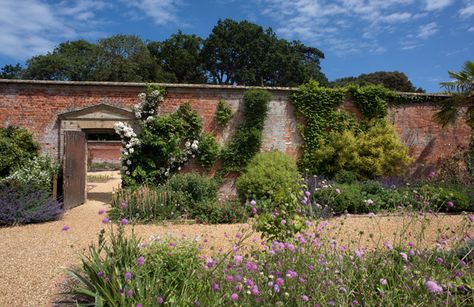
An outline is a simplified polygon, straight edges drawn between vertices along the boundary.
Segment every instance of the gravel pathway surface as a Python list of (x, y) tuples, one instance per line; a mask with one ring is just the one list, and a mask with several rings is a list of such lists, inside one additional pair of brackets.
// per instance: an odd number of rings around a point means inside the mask
[[(60, 285), (65, 281), (67, 268), (79, 264), (79, 255), (85, 251), (91, 242), (95, 242), (99, 231), (106, 226), (101, 223), (103, 216), (98, 215), (99, 209), (108, 209), (108, 205), (98, 200), (89, 200), (88, 202), (67, 212), (62, 220), (48, 223), (0, 228), (0, 306), (51, 306)], [(372, 247), (385, 240), (393, 240), (395, 234), (399, 234), (406, 221), (403, 217), (391, 216), (379, 217), (355, 216), (334, 219), (330, 220), (330, 232), (346, 244), (357, 244)], [(150, 235), (154, 235), (193, 238), (200, 236), (208, 239), (207, 245), (215, 247), (215, 250), (229, 248), (231, 244), (225, 237), (232, 237), (243, 228), (248, 228), (249, 224), (217, 225), (196, 225), (172, 224), (168, 225), (134, 225), (136, 234), (147, 240)], [(431, 217), (426, 230), (425, 244), (432, 246), (437, 237), (440, 229), (447, 233), (465, 231), (456, 228), (466, 220), (466, 215), (442, 215), (437, 217)], [(105, 183), (90, 185), (90, 191), (100, 194), (109, 191), (118, 185), (119, 180), (115, 179)], [(421, 228), (420, 224), (414, 224), (404, 236), (408, 240)], [(71, 228), (67, 231), (61, 229), (66, 225)]]

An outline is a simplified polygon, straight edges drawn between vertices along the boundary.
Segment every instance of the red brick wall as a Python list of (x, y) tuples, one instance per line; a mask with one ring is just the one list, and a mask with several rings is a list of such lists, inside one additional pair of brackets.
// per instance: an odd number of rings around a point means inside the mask
[(121, 142), (114, 142), (88, 141), (87, 146), (87, 154), (88, 164), (93, 163), (100, 163), (104, 162), (116, 164), (120, 165), (120, 160), (121, 152), (120, 154)]
[[(102, 103), (130, 109), (137, 101), (137, 96), (144, 88), (144, 84), (128, 83), (72, 82), (20, 81), (0, 80), (0, 126), (12, 124), (28, 128), (48, 152), (57, 153), (59, 130), (58, 114), (80, 109)], [(391, 107), (389, 114), (402, 141), (410, 147), (410, 154), (419, 163), (435, 163), (439, 158), (451, 155), (459, 146), (464, 147), (469, 144), (470, 129), (461, 119), (455, 125), (442, 128), (432, 121), (432, 116), (437, 109), (432, 103)], [(188, 102), (203, 118), (204, 129), (217, 135), (219, 142), (224, 143), (240, 120), (242, 111), (241, 98), (247, 87), (196, 85), (165, 85), (169, 94), (160, 108), (161, 113), (173, 112), (182, 102)], [(265, 124), (263, 150), (278, 149), (294, 156), (298, 155), (301, 143), (293, 107), (288, 101), (288, 94), (294, 89), (286, 88), (271, 88), (273, 96), (268, 119)], [(215, 125), (213, 117), (219, 99), (225, 99), (236, 113), (228, 127), (222, 130)]]

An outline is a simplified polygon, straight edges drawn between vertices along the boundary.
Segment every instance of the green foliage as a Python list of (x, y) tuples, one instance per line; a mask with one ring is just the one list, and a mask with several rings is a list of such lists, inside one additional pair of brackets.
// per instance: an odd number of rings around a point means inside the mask
[(203, 65), (209, 74), (213, 83), (223, 84), (268, 85), (277, 86), (281, 85), (292, 86), (314, 79), (323, 82), (328, 82), (320, 69), (320, 59), (324, 58), (324, 54), (316, 48), (306, 46), (299, 42), (290, 42), (277, 38), (275, 34), (270, 28), (265, 30), (260, 26), (244, 20), (239, 22), (229, 19), (219, 20), (207, 39), (205, 40), (201, 54)]
[(193, 34), (191, 35), (183, 34), (180, 30), (177, 33), (172, 35), (167, 39), (161, 42), (150, 42), (147, 46), (151, 53), (154, 57), (156, 62), (161, 66), (169, 82), (184, 83), (205, 83), (207, 79), (203, 70), (200, 55), (203, 40), (198, 36)]
[(230, 106), (225, 100), (221, 99), (218, 104), (217, 107), (214, 117), (215, 122), (221, 127), (225, 127), (233, 116), (233, 112)]
[(193, 215), (197, 222), (204, 223), (212, 224), (227, 223), (244, 223), (247, 221), (249, 214), (247, 208), (238, 201), (234, 201), (230, 200), (224, 202), (210, 201), (209, 200), (200, 203), (196, 206), (193, 212)]
[(174, 220), (181, 219), (194, 219), (198, 222), (214, 224), (217, 223), (228, 223), (245, 222), (249, 215), (246, 208), (236, 201), (231, 201), (222, 203), (217, 200), (217, 185), (216, 181), (205, 176), (195, 173), (173, 175), (164, 185), (158, 187), (144, 186), (123, 189), (114, 194), (112, 205), (112, 209), (108, 215), (114, 220), (119, 220), (125, 218), (131, 221), (136, 221), (144, 223), (161, 221), (170, 219)]
[(373, 85), (381, 85), (389, 89), (394, 91), (405, 92), (424, 92), (424, 90), (420, 88), (416, 88), (404, 73), (398, 72), (399, 71), (389, 72), (381, 71), (367, 74), (362, 74), (357, 77), (348, 77), (337, 79), (329, 83), (331, 87), (340, 87), (347, 86), (351, 84), (355, 84), (360, 86)]
[(277, 195), (283, 192), (292, 193), (296, 193), (301, 190), (301, 178), (296, 165), (295, 161), (283, 153), (276, 151), (258, 153), (249, 163), (244, 174), (239, 177), (236, 182), (237, 191), (241, 200), (249, 200), (253, 199), (257, 200), (272, 199)]
[(5, 128), (0, 128), (0, 178), (6, 177), (15, 171), (18, 170), (30, 160), (37, 156), (39, 152), (40, 146), (37, 142), (33, 140), (32, 134), (25, 129), (13, 126), (9, 126)]
[(198, 151), (198, 155), (197, 159), (201, 164), (204, 167), (208, 169), (213, 166), (219, 155), (220, 148), (215, 139), (212, 135), (204, 134), (201, 138)]
[(395, 97), (395, 93), (381, 85), (369, 85), (362, 87), (354, 86), (350, 86), (348, 89), (353, 101), (356, 106), (361, 112), (366, 119), (380, 118), (384, 118), (387, 114), (387, 103), (389, 99)]
[(465, 186), (451, 184), (421, 183), (406, 187), (405, 186), (386, 188), (376, 181), (366, 181), (362, 182), (357, 182), (329, 185), (314, 191), (311, 199), (313, 204), (318, 203), (320, 206), (329, 208), (334, 214), (349, 213), (365, 213), (372, 212), (376, 213), (382, 210), (394, 211), (403, 208), (407, 208), (414, 209), (418, 211), (453, 212), (472, 211), (474, 207), (472, 203), (474, 200), (474, 195), (470, 188)]
[(23, 67), (18, 63), (14, 66), (10, 64), (7, 64), (3, 66), (0, 72), (0, 79), (21, 79), (22, 75), (24, 71)]
[(37, 156), (39, 157), (34, 157), (30, 160), (26, 162), (18, 169), (6, 178), (8, 180), (15, 180), (20, 182), (25, 185), (29, 185), (36, 190), (43, 190), (47, 192), (51, 193), (52, 189), (53, 181), (53, 176), (59, 173), (59, 165), (53, 161), (50, 157), (46, 156)]
[(222, 153), (221, 158), (223, 162), (223, 170), (227, 172), (230, 171), (241, 171), (249, 162), (260, 149), (262, 140), (262, 132), (267, 114), (271, 98), (271, 94), (267, 91), (263, 90), (250, 90), (245, 92), (243, 99), (244, 105), (244, 112), (243, 121), (237, 129), (231, 139)]
[[(157, 306), (157, 299), (161, 297), (169, 304), (179, 303), (185, 305), (191, 305), (195, 298), (188, 295), (195, 291), (198, 292), (203, 290), (198, 282), (197, 272), (202, 272), (197, 245), (190, 242), (172, 243), (169, 239), (164, 241), (153, 241), (145, 248), (139, 248), (140, 240), (134, 235), (126, 237), (123, 227), (119, 227), (117, 233), (112, 230), (109, 238), (105, 238), (105, 230), (101, 231), (97, 245), (90, 245), (86, 256), (82, 256), (80, 269), (70, 271), (70, 275), (75, 284), (69, 292), (75, 299), (88, 301), (98, 306), (135, 306), (138, 302), (145, 306)], [(144, 263), (139, 265), (137, 258), (143, 257)], [(125, 274), (129, 274), (129, 280), (125, 280)], [(187, 294), (184, 298), (183, 293)]]
[(391, 125), (382, 120), (373, 123), (368, 130), (357, 135), (350, 131), (345, 131), (341, 133), (335, 132), (330, 133), (328, 140), (322, 142), (320, 147), (314, 151), (312, 156), (315, 160), (317, 173), (326, 175), (332, 177), (336, 176), (339, 172), (352, 172), (357, 179), (402, 175), (406, 170), (411, 161), (408, 155), (408, 149), (400, 143)]
[(304, 150), (303, 155), (299, 163), (301, 169), (305, 169), (312, 173), (317, 173), (314, 156), (312, 156), (315, 149), (319, 147), (321, 141), (325, 140), (328, 136), (328, 132), (333, 131), (344, 131), (349, 127), (354, 126), (355, 121), (348, 114), (336, 111), (337, 107), (343, 103), (346, 92), (344, 89), (333, 89), (321, 87), (316, 81), (311, 81), (299, 87), (298, 91), (291, 94), (290, 98), (297, 110), (304, 118), (305, 125), (300, 127), (300, 129), (304, 143), (303, 148)]

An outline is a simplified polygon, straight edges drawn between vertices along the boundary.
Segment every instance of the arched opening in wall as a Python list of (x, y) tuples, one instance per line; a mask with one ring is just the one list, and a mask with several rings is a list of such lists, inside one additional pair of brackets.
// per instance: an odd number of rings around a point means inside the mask
[(118, 188), (121, 182), (120, 173), (120, 151), (121, 141), (113, 129), (116, 122), (126, 122), (136, 129), (134, 115), (131, 110), (105, 104), (99, 104), (59, 115), (60, 125), (60, 135), (59, 139), (60, 159), (63, 163), (63, 195), (65, 208), (69, 209), (82, 204), (87, 200), (92, 201), (110, 202), (113, 190)]

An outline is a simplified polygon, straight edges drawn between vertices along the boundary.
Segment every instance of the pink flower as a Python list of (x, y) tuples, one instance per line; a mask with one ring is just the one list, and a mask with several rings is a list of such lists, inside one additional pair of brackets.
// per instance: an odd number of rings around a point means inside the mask
[(364, 250), (362, 249), (356, 249), (355, 252), (358, 258), (360, 259), (362, 258), (364, 254)]
[(449, 208), (453, 208), (454, 207), (454, 203), (451, 201), (447, 202), (448, 209)]
[(108, 224), (109, 223), (109, 219), (110, 218), (106, 217), (102, 219), (102, 223), (104, 224)]
[(250, 202), (250, 205), (254, 207), (256, 205), (256, 201), (252, 199)]
[(157, 303), (160, 305), (164, 303), (164, 300), (162, 296), (158, 296), (160, 297), (157, 297)]
[(231, 275), (226, 275), (225, 279), (226, 279), (227, 282), (232, 282), (233, 280), (233, 276)]
[(335, 191), (338, 195), (339, 194), (341, 193), (341, 190), (338, 188), (336, 188)]
[(441, 293), (443, 292), (443, 288), (436, 283), (435, 281), (429, 280), (425, 283), (427, 290), (432, 293)]
[(282, 219), (281, 222), (282, 225), (285, 225), (286, 224), (286, 220), (284, 219)]
[(371, 199), (369, 199), (366, 201), (368, 205), (370, 205), (374, 204), (374, 201)]
[(138, 257), (136, 261), (137, 265), (142, 266), (144, 264), (144, 260), (145, 261), (143, 256), (139, 256), (141, 257)]
[(131, 280), (133, 276), (131, 272), (126, 272), (124, 275), (124, 279), (127, 281)]
[(123, 202), (121, 202), (120, 207), (122, 209), (126, 209), (127, 205), (127, 203)]
[(308, 191), (305, 191), (304, 193), (306, 197), (308, 197), (312, 194)]
[(403, 261), (408, 261), (408, 255), (406, 253), (402, 252), (400, 252), (400, 256), (405, 260)]
[(393, 247), (390, 242), (385, 241), (384, 244), (384, 245), (387, 249), (392, 250), (393, 248)]
[(468, 219), (470, 222), (474, 222), (474, 215), (470, 214), (468, 215)]
[(218, 292), (220, 289), (219, 284), (213, 281), (211, 285), (211, 288), (214, 292)]
[(444, 259), (440, 257), (439, 256), (436, 260), (437, 263), (439, 264), (443, 264), (444, 263)]
[(284, 282), (285, 281), (281, 278), (277, 278), (275, 282), (277, 284), (275, 285), (282, 286)]
[(381, 280), (380, 278), (380, 284), (383, 285), (387, 285), (388, 284), (387, 280), (382, 278)]
[(65, 224), (62, 228), (62, 231), (68, 231), (70, 228), (70, 226), (66, 225)]
[(232, 301), (233, 300), (235, 301), (238, 300), (239, 297), (237, 293), (233, 293), (230, 297)]
[(120, 223), (122, 224), (120, 225), (127, 225), (129, 223), (127, 219), (125, 218), (123, 218)]
[(105, 212), (105, 210), (104, 209), (100, 209), (98, 212), (99, 215), (103, 215)]
[(252, 207), (251, 210), (253, 214), (256, 214), (257, 212), (257, 208), (256, 207)]
[(251, 294), (254, 296), (258, 296), (260, 293), (260, 292), (257, 286), (253, 286), (251, 290)]
[(309, 301), (309, 297), (307, 295), (303, 295), (302, 298), (303, 301), (308, 302)]

